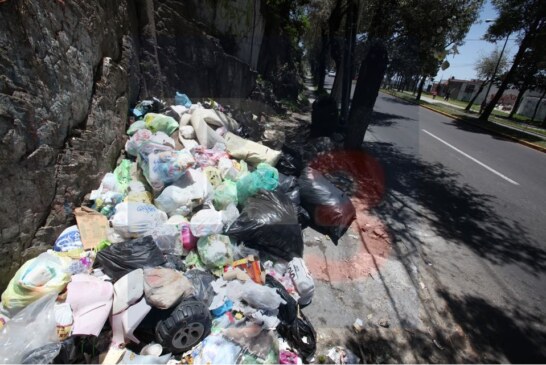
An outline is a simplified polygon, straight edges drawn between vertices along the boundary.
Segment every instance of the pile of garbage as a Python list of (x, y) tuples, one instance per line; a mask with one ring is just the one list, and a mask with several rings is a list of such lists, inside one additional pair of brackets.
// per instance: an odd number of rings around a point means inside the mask
[(177, 92), (174, 105), (167, 107), (158, 99), (142, 101), (133, 110), (124, 157), (113, 172), (105, 174), (99, 187), (89, 194), (89, 203), (75, 210), (76, 225), (66, 228), (48, 251), (26, 262), (17, 272), (1, 296), (0, 319), (0, 363), (186, 363), (190, 364), (265, 363), (295, 364), (312, 361), (316, 348), (316, 332), (302, 311), (313, 299), (314, 283), (303, 259), (304, 245), (302, 231), (308, 225), (329, 236), (335, 244), (355, 218), (355, 210), (348, 198), (317, 171), (305, 166), (299, 155), (288, 147), (276, 150), (246, 138), (252, 125), (240, 123), (217, 102), (192, 103), (186, 95)]

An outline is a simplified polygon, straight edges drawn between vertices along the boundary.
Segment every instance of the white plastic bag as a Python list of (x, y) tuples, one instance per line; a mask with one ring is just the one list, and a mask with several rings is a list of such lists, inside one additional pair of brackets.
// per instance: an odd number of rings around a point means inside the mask
[(160, 209), (166, 212), (169, 216), (176, 215), (180, 215), (187, 216), (191, 212), (193, 208), (203, 203), (207, 196), (211, 194), (212, 188), (205, 175), (201, 170), (195, 170), (191, 169), (185, 176), (174, 184), (167, 187), (162, 192), (155, 200), (155, 205)]
[(116, 205), (116, 212), (111, 219), (111, 222), (113, 227), (117, 233), (126, 238), (137, 238), (142, 236), (147, 232), (166, 222), (168, 218), (164, 212), (156, 208), (154, 205), (142, 203), (128, 202), (124, 202)]
[(227, 284), (226, 295), (233, 301), (238, 301), (243, 300), (256, 309), (271, 310), (277, 310), (280, 304), (286, 304), (286, 303), (277, 292), (276, 289), (258, 284), (251, 280), (247, 280), (243, 285), (240, 281), (232, 281)]
[(213, 234), (217, 234), (222, 233), (224, 225), (223, 221), (223, 217), (222, 213), (217, 211), (213, 209), (202, 209), (193, 216), (190, 221), (190, 227), (192, 234), (196, 237), (200, 237), (207, 236)]
[[(28, 306), (12, 318), (2, 329), (0, 333), (0, 363), (9, 364), (22, 363), (25, 358), (32, 354), (37, 350), (46, 346), (59, 344), (59, 340), (57, 332), (54, 306), (57, 295), (51, 294), (43, 297)], [(48, 356), (40, 359), (45, 363), (48, 363), (54, 359), (59, 352), (48, 351)]]

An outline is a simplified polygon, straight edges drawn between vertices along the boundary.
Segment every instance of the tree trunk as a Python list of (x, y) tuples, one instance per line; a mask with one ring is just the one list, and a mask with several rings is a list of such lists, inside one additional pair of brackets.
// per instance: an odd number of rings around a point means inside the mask
[(350, 94), (352, 82), (352, 64), (353, 52), (356, 34), (356, 26), (358, 14), (356, 6), (355, 0), (348, 0), (346, 20), (345, 39), (344, 62), (344, 72), (342, 82), (342, 91), (340, 119), (342, 126), (347, 120), (350, 98)]
[(514, 105), (508, 117), (510, 119), (512, 119), (518, 108), (521, 102), (523, 96), (527, 90), (527, 87), (522, 87), (519, 91)]
[(483, 90), (488, 80), (485, 80), (480, 86), (477, 92), (471, 99), (467, 105), (465, 109), (466, 113), (470, 111), (472, 106), (479, 95)]
[(420, 80), (417, 93), (416, 100), (417, 101), (419, 101), (421, 97), (424, 86), (424, 84), (426, 80), (426, 76), (427, 75), (423, 76), (422, 77)]
[(368, 52), (360, 67), (359, 77), (357, 82), (349, 115), (345, 136), (345, 147), (348, 149), (357, 149), (361, 147), (366, 131), (371, 120), (373, 109), (388, 62), (388, 56), (386, 48), (383, 41), (377, 40), (372, 41)]
[(515, 72), (522, 60), (525, 52), (532, 37), (534, 37), (540, 20), (535, 20), (535, 22), (531, 25), (530, 29), (525, 36), (521, 42), (518, 50), (514, 58), (514, 60), (510, 69), (504, 78), (497, 92), (494, 97), (490, 102), (485, 108), (479, 118), (479, 119), (483, 121), (487, 121), (493, 110), (495, 106), (501, 98), (509, 83), (512, 79)]
[(531, 120), (533, 123), (536, 116), (537, 112), (540, 107), (541, 103), (543, 99), (546, 94), (546, 88), (545, 88), (535, 107)]
[(323, 28), (321, 31), (321, 51), (319, 57), (319, 61), (317, 73), (318, 73), (317, 91), (321, 93), (324, 89), (324, 86), (326, 66), (327, 59), (329, 51), (329, 47), (328, 36)]
[(342, 85), (343, 84), (342, 79), (343, 81), (344, 67), (343, 62), (338, 62), (340, 63), (336, 63), (336, 75), (332, 86), (331, 95), (335, 99), (338, 104), (341, 103)]

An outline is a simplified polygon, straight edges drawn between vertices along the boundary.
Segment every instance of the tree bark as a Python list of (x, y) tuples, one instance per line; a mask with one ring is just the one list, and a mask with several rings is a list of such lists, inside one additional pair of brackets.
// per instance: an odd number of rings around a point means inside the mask
[(388, 62), (388, 56), (386, 48), (383, 41), (378, 40), (372, 40), (367, 54), (360, 67), (359, 77), (357, 82), (349, 115), (345, 136), (345, 147), (348, 149), (357, 149), (361, 147), (367, 129), (371, 120), (373, 109)]
[(426, 75), (424, 76), (422, 76), (420, 80), (418, 89), (416, 99), (416, 101), (419, 101), (421, 97), (424, 86), (424, 84), (426, 80)]
[(324, 89), (325, 76), (326, 66), (326, 62), (328, 55), (329, 51), (329, 47), (328, 36), (323, 28), (321, 31), (321, 50), (319, 58), (318, 70), (318, 74), (317, 91), (321, 93)]
[(537, 112), (540, 107), (541, 103), (543, 99), (546, 94), (546, 88), (545, 88), (535, 107), (531, 120), (533, 123), (536, 116)]
[(527, 87), (522, 87), (519, 91), (514, 105), (508, 117), (510, 119), (512, 119), (518, 108), (521, 102), (523, 96), (527, 90)]
[(331, 96), (335, 99), (338, 104), (341, 103), (341, 96), (342, 86), (343, 82), (344, 66), (343, 62), (336, 62), (336, 74), (332, 87), (331, 92)]
[(483, 90), (485, 86), (489, 80), (485, 80), (480, 86), (477, 92), (471, 99), (465, 108), (465, 111), (468, 112), (470, 111), (472, 106), (479, 95)]
[(356, 34), (356, 24), (358, 15), (355, 0), (348, 0), (347, 9), (345, 34), (344, 65), (344, 72), (342, 82), (341, 112), (340, 119), (343, 125), (347, 120), (349, 106), (351, 86), (352, 84), (352, 64), (353, 52)]
[(527, 32), (520, 44), (519, 48), (514, 58), (514, 60), (510, 69), (504, 78), (497, 92), (493, 98), (485, 108), (479, 118), (479, 119), (483, 121), (487, 121), (493, 110), (495, 106), (498, 102), (502, 96), (517, 69), (523, 58), (524, 54), (528, 47), (530, 41), (532, 37), (534, 37), (538, 27), (539, 21), (540, 20), (536, 20), (531, 26), (529, 32)]

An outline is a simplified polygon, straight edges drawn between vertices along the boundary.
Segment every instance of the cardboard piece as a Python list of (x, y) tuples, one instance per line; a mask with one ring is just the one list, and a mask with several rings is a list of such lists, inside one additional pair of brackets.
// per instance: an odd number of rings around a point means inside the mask
[(88, 207), (75, 208), (75, 214), (77, 223), (84, 249), (93, 249), (103, 240), (107, 239), (107, 233), (109, 226), (108, 219), (100, 213)]

